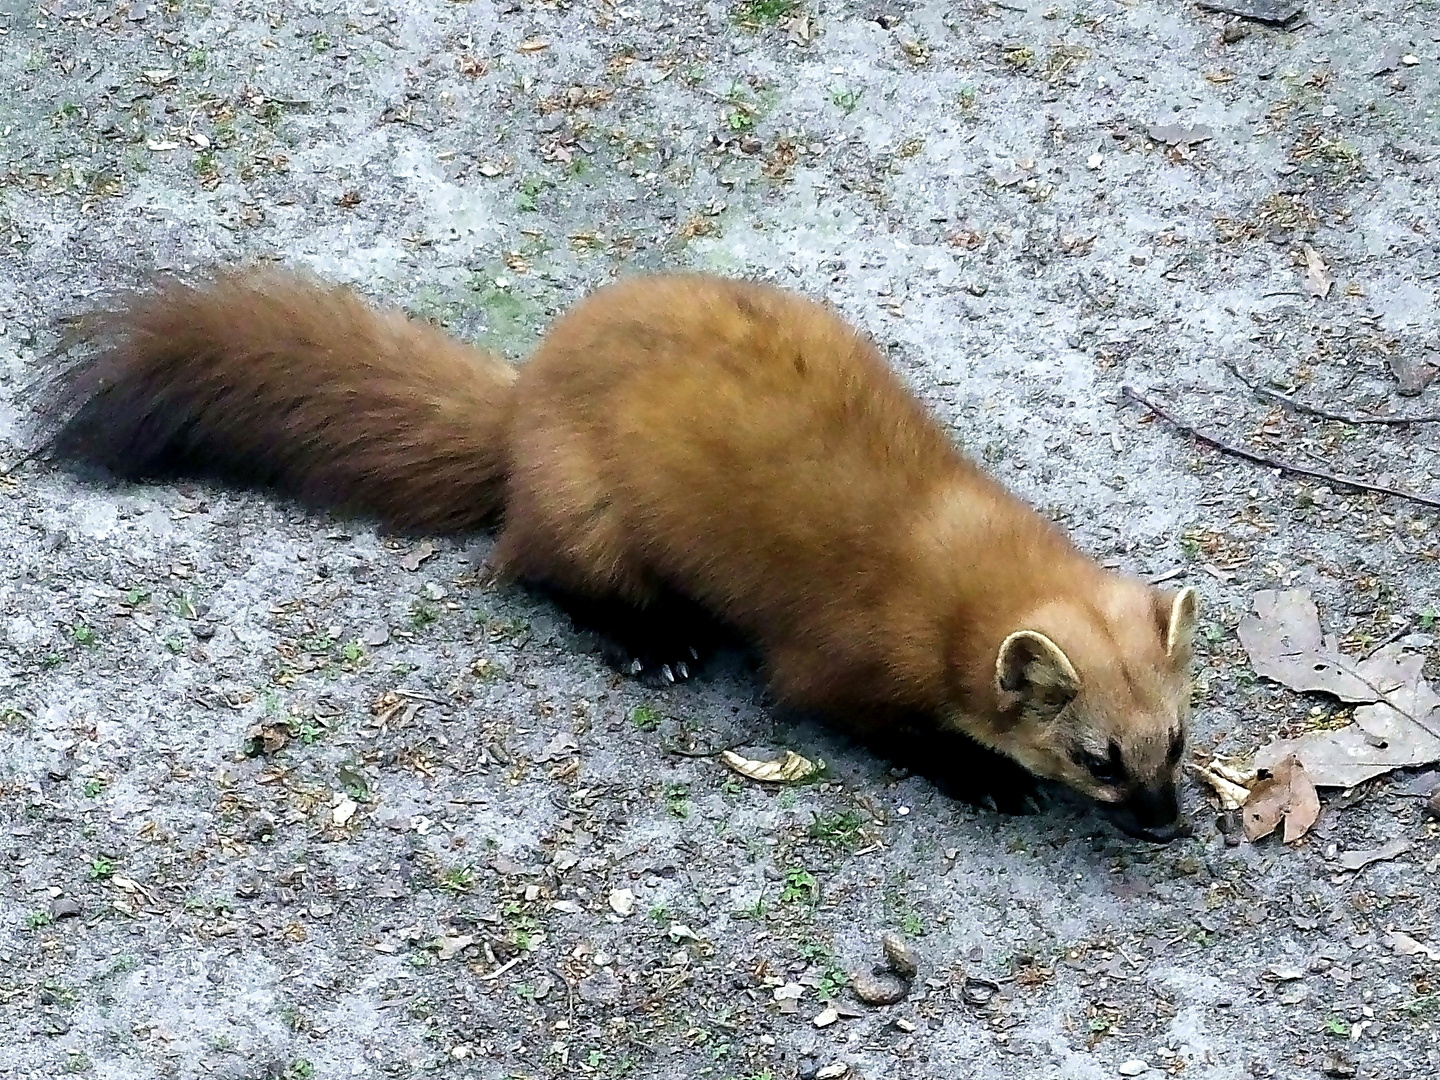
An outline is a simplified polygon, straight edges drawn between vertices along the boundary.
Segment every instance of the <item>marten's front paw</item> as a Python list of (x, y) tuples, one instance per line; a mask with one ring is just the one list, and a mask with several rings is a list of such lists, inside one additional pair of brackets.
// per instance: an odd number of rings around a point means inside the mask
[(974, 791), (981, 801), (990, 804), (1000, 814), (1022, 816), (1036, 813), (1044, 808), (1046, 800), (1039, 782), (1027, 772), (1018, 768), (1004, 776), (996, 776), (988, 783), (976, 786)]
[(698, 668), (702, 658), (699, 648), (692, 646), (662, 649), (638, 647), (607, 637), (601, 641), (601, 656), (609, 667), (621, 674), (639, 679), (649, 685), (664, 686), (688, 680)]

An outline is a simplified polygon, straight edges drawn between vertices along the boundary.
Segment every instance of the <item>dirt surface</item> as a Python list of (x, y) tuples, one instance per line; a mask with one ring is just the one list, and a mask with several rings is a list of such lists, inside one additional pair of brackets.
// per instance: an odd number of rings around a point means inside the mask
[[(811, 725), (775, 716), (746, 665), (727, 657), (690, 684), (658, 692), (612, 676), (561, 614), (517, 591), (486, 589), (475, 571), (489, 544), (399, 541), (266, 498), (194, 486), (111, 489), (30, 463), (0, 479), (0, 843), (0, 1076), (189, 1076), (790, 1077), (1423, 1077), (1440, 1071), (1439, 836), (1411, 771), (1326, 797), (1318, 825), (1299, 845), (1227, 843), (1204, 791), (1189, 788), (1196, 837), (1164, 848), (1137, 846), (1071, 803), (1018, 819), (955, 803)], [(829, 298), (877, 339), (968, 448), (1111, 564), (1199, 586), (1203, 601), (1194, 750), (1246, 754), (1277, 735), (1348, 723), (1348, 709), (1256, 678), (1234, 632), (1258, 589), (1309, 588), (1341, 646), (1359, 655), (1404, 633), (1435, 676), (1436, 514), (1423, 506), (1286, 475), (1201, 447), (1121, 398), (1123, 384), (1254, 453), (1440, 495), (1436, 427), (1335, 423), (1260, 400), (1226, 366), (1310, 404), (1360, 414), (1437, 412), (1440, 254), (1440, 4), (1314, 1), (1288, 30), (1168, 2), (660, 2), (0, 3), (0, 463), (16, 463), (54, 317), (152, 269), (261, 258), (308, 264), (519, 358), (551, 316), (615, 273), (674, 266), (753, 274)], [(776, 789), (738, 778), (700, 751), (735, 745), (825, 759), (821, 781)], [(902, 1003), (870, 1008), (845, 985), (880, 962), (882, 930), (905, 935), (920, 963)], [(1396, 841), (1390, 858), (1350, 873), (1339, 858)]]

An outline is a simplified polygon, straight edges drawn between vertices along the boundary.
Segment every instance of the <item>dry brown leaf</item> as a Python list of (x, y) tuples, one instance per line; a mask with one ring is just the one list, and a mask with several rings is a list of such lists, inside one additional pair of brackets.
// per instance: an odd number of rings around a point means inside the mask
[(1327, 297), (1333, 284), (1333, 280), (1324, 261), (1311, 245), (1305, 243), (1302, 248), (1306, 265), (1305, 290), (1308, 294), (1322, 299)]
[(1179, 124), (1154, 124), (1148, 130), (1149, 136), (1154, 140), (1170, 146), (1191, 146), (1209, 140), (1213, 137), (1213, 131), (1207, 125), (1197, 124), (1188, 126)]
[(1400, 931), (1396, 931), (1389, 934), (1383, 939), (1383, 943), (1398, 955), (1403, 956), (1423, 955), (1432, 962), (1440, 963), (1440, 949), (1429, 946)]
[(1246, 772), (1226, 765), (1223, 761), (1215, 760), (1206, 765), (1190, 765), (1191, 770), (1214, 791), (1219, 801), (1221, 809), (1228, 811), (1238, 809), (1244, 806), (1251, 794), (1250, 785), (1255, 782), (1257, 774), (1253, 768)]
[(443, 936), (435, 940), (432, 944), (436, 951), (438, 960), (447, 961), (452, 959), (467, 947), (474, 943), (474, 937), (468, 934), (454, 937)]
[(1078, 256), (1088, 254), (1093, 246), (1098, 234), (1062, 232), (1059, 238), (1060, 245), (1063, 252), (1068, 255)]
[(435, 545), (428, 540), (422, 542), (415, 548), (401, 557), (399, 561), (401, 567), (410, 572), (415, 572), (419, 570), (421, 564), (435, 554)]
[(1341, 869), (1349, 871), (1357, 871), (1376, 862), (1393, 859), (1409, 851), (1413, 847), (1407, 839), (1395, 839), (1377, 849), (1347, 851), (1339, 855), (1336, 862)]
[(1252, 842), (1269, 834), (1284, 821), (1283, 841), (1288, 844), (1299, 840), (1314, 824), (1320, 812), (1318, 796), (1303, 764), (1293, 755), (1282, 760), (1267, 777), (1257, 782), (1244, 806), (1243, 823), (1246, 835)]
[(1336, 635), (1322, 635), (1317, 610), (1308, 590), (1262, 591), (1256, 593), (1253, 599), (1256, 615), (1243, 617), (1237, 629), (1237, 634), (1257, 673), (1296, 690), (1329, 692), (1344, 701), (1366, 703), (1378, 700), (1381, 695), (1370, 679), (1361, 674), (1362, 663), (1340, 652)]
[(1237, 631), (1257, 673), (1300, 691), (1325, 691), (1345, 701), (1358, 703), (1354, 724), (1337, 730), (1319, 731), (1263, 746), (1256, 756), (1257, 766), (1274, 770), (1284, 758), (1294, 755), (1304, 762), (1312, 782), (1318, 787), (1350, 787), (1394, 769), (1427, 764), (1440, 758), (1440, 697), (1422, 675), (1424, 657), (1407, 652), (1401, 643), (1394, 642), (1361, 661), (1340, 652), (1334, 635), (1322, 635), (1317, 613), (1308, 591), (1293, 590), (1285, 592), (1261, 591), (1254, 598), (1257, 615), (1243, 618)]
[(781, 761), (765, 761), (747, 758), (726, 749), (720, 755), (723, 763), (737, 773), (755, 781), (773, 783), (794, 783), (808, 778), (824, 767), (822, 762), (812, 761), (788, 749)]

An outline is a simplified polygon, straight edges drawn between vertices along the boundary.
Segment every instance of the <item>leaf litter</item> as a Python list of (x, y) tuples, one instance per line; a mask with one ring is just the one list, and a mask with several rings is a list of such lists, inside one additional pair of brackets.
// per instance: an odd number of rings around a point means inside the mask
[(1274, 772), (1282, 761), (1292, 756), (1302, 762), (1311, 782), (1319, 788), (1349, 788), (1395, 769), (1425, 765), (1440, 759), (1440, 695), (1423, 677), (1424, 656), (1407, 651), (1403, 642), (1391, 642), (1361, 660), (1340, 651), (1336, 635), (1322, 635), (1316, 606), (1307, 590), (1265, 591), (1254, 595), (1255, 615), (1242, 619), (1237, 633), (1257, 673), (1298, 691), (1322, 691), (1356, 706), (1353, 723), (1335, 730), (1317, 731), (1270, 743), (1256, 754), (1256, 767)]
[[(1406, 641), (1389, 642), (1362, 660), (1340, 651), (1337, 635), (1322, 633), (1318, 612), (1308, 590), (1260, 591), (1254, 597), (1255, 614), (1243, 618), (1236, 632), (1257, 673), (1300, 692), (1324, 692), (1355, 706), (1354, 722), (1342, 728), (1309, 732), (1295, 738), (1276, 740), (1259, 749), (1253, 761), (1218, 757), (1189, 767), (1213, 791), (1222, 811), (1239, 812), (1246, 838), (1253, 842), (1281, 829), (1284, 843), (1294, 844), (1312, 828), (1321, 813), (1317, 788), (1349, 788), (1395, 769), (1429, 764), (1440, 759), (1440, 696), (1423, 677), (1424, 657), (1407, 650)], [(1350, 871), (1402, 853), (1407, 849), (1386, 847), (1370, 852), (1349, 852), (1337, 859), (1337, 868)]]
[(1271, 833), (1283, 823), (1283, 841), (1288, 844), (1298, 841), (1314, 824), (1320, 813), (1318, 794), (1303, 765), (1293, 754), (1285, 758), (1264, 778), (1257, 781), (1243, 807), (1242, 820), (1246, 837), (1253, 842)]

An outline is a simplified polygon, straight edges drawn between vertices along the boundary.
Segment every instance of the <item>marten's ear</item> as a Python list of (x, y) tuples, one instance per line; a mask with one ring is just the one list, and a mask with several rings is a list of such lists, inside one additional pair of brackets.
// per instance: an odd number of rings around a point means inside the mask
[(1074, 698), (1080, 687), (1079, 675), (1062, 649), (1051, 638), (1034, 631), (1024, 630), (1010, 634), (1000, 646), (996, 663), (996, 691), (1002, 708), (1007, 710), (1018, 706), (1040, 719), (1051, 719)]
[(1178, 666), (1189, 662), (1198, 608), (1198, 593), (1194, 587), (1186, 587), (1173, 595), (1156, 591), (1157, 618), (1168, 658)]

